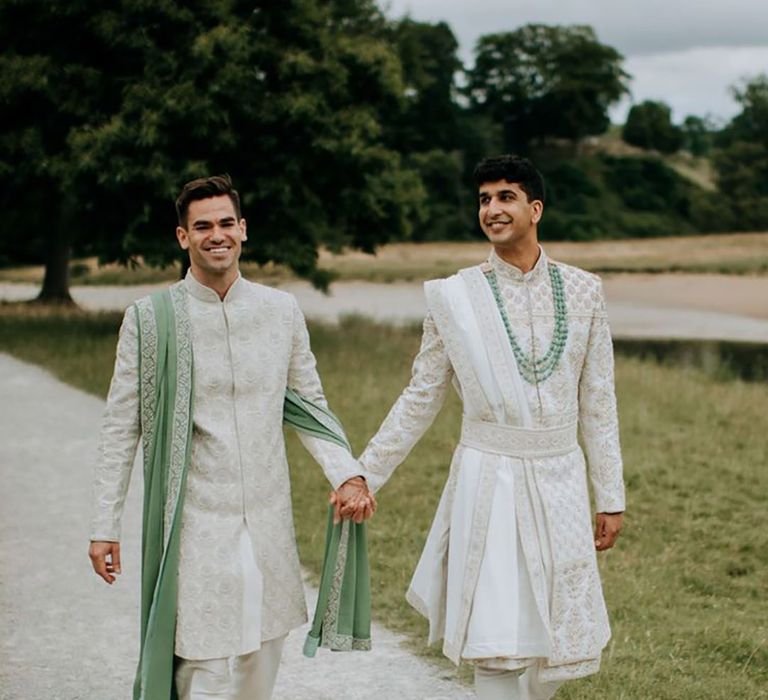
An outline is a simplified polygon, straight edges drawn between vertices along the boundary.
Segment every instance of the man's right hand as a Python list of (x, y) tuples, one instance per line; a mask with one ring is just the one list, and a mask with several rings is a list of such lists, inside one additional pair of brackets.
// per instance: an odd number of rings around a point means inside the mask
[(109, 584), (114, 583), (116, 579), (115, 575), (121, 574), (120, 555), (120, 542), (98, 541), (92, 541), (89, 548), (89, 555), (94, 571), (100, 576)]

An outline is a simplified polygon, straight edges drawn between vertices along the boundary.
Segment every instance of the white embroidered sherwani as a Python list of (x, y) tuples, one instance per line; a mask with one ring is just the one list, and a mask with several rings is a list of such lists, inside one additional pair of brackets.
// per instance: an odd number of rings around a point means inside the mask
[[(312, 401), (326, 404), (304, 320), (292, 295), (238, 278), (221, 301), (213, 290), (197, 282), (190, 272), (182, 284), (188, 294), (194, 372), (191, 453), (182, 518), (178, 578), (176, 655), (192, 660), (242, 655), (306, 622), (307, 615), (292, 519), (289, 477), (283, 434), (283, 403), (286, 386)], [(134, 307), (127, 310), (120, 333), (116, 363), (103, 422), (95, 481), (95, 511), (91, 540), (118, 541), (120, 536), (120, 518), (140, 431), (138, 376), (139, 345)], [(361, 469), (345, 449), (327, 441), (299, 433), (302, 442), (320, 464), (334, 489)]]
[[(613, 377), (613, 354), (600, 278), (571, 266), (551, 262), (559, 267), (566, 297), (568, 334), (565, 350), (551, 377), (530, 384), (522, 379), (483, 267), (469, 268), (450, 278), (425, 283), (428, 307), (422, 343), (409, 384), (360, 458), (371, 489), (380, 488), (430, 425), (442, 405), (449, 384), (453, 381), (464, 403), (462, 434), (438, 509), (407, 595), (409, 601), (430, 620), (430, 643), (444, 638), (443, 652), (457, 664), (461, 658), (486, 667), (504, 669), (536, 667), (542, 680), (565, 680), (597, 671), (601, 651), (610, 635), (596, 561), (584, 455), (577, 442), (577, 426), (587, 459), (597, 513), (624, 511), (624, 493)], [(527, 355), (544, 356), (552, 340), (555, 318), (549, 262), (543, 250), (533, 270), (524, 274), (492, 253), (490, 260), (513, 332)]]

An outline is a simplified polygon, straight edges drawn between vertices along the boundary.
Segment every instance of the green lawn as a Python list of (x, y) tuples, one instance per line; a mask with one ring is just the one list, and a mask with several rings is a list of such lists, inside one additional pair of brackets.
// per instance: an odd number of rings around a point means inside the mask
[[(766, 437), (768, 399), (765, 384), (721, 380), (701, 372), (619, 357), (617, 378), (628, 493), (626, 529), (617, 549), (600, 557), (614, 633), (600, 675), (565, 686), (557, 700), (657, 700), (751, 699), (768, 697), (768, 627), (765, 604), (768, 599), (768, 441)], [(375, 619), (410, 636), (414, 650), (439, 658), (439, 649), (425, 650), (426, 623), (406, 605), (403, 597), (440, 494), (460, 418), (460, 405), (453, 396), (432, 428), (379, 496), (380, 509), (370, 528)], [(313, 325), (313, 344), (331, 405), (344, 422), (356, 452), (378, 426), (410, 374), (410, 359), (419, 345), (419, 328), (397, 329), (352, 319), (338, 329)], [(63, 380), (98, 395), (106, 394), (120, 315), (71, 312), (61, 315), (9, 305), (0, 307), (0, 349), (48, 367)], [(327, 484), (293, 435), (289, 439), (298, 538), (304, 565), (317, 573), (321, 554)]]

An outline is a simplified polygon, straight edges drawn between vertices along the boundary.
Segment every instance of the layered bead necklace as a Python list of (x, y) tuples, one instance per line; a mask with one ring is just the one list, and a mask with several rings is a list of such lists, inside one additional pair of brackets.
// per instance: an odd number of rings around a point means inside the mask
[(484, 271), (498, 308), (521, 375), (528, 383), (533, 384), (544, 381), (552, 375), (562, 357), (566, 344), (568, 335), (567, 312), (563, 281), (558, 265), (548, 264), (548, 268), (552, 289), (555, 318), (553, 335), (549, 348), (543, 357), (536, 359), (533, 354), (529, 355), (522, 349), (514, 334), (498, 284), (496, 273), (490, 266)]

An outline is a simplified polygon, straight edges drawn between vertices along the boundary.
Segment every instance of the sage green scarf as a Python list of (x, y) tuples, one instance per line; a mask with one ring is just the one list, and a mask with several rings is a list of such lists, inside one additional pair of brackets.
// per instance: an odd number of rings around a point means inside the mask
[[(133, 700), (178, 700), (173, 678), (177, 599), (177, 582), (180, 528), (191, 442), (193, 405), (193, 358), (187, 292), (181, 282), (135, 303), (139, 333), (139, 382), (144, 470), (142, 550), (141, 639), (140, 657), (133, 691)], [(312, 656), (318, 646), (339, 650), (370, 648), (370, 587), (365, 526), (344, 521), (334, 527), (329, 507), (325, 554), (319, 598), (313, 624), (305, 645), (305, 654)], [(349, 447), (341, 425), (331, 412), (286, 388), (283, 422), (302, 432)]]

